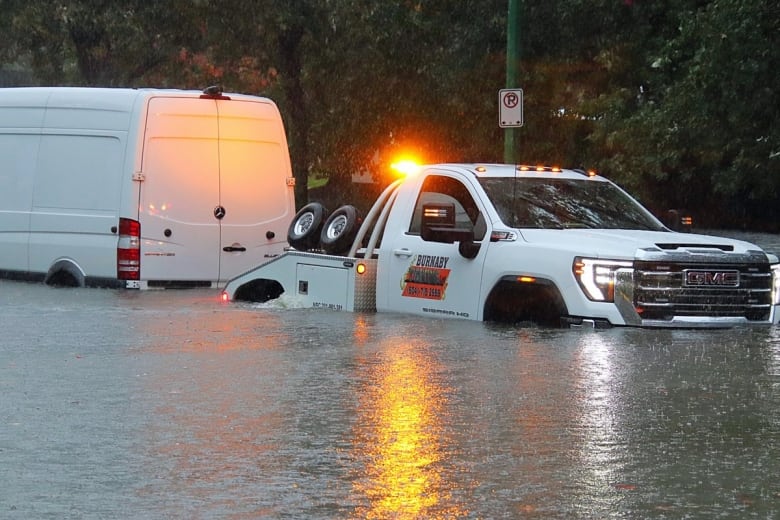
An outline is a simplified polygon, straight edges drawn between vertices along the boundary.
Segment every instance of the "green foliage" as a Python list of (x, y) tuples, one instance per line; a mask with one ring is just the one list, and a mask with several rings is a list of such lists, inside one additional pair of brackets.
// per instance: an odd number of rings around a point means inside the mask
[(775, 89), (779, 55), (773, 42), (780, 31), (778, 11), (771, 1), (720, 0), (716, 2), (681, 2), (665, 25), (676, 27), (676, 32), (663, 41), (658, 41), (644, 54), (645, 76), (640, 89), (615, 90), (603, 101), (608, 112), (591, 138), (597, 149), (610, 151), (599, 160), (607, 169), (618, 171), (630, 186), (658, 205), (685, 207), (696, 210), (711, 222), (728, 226), (734, 218), (775, 219), (780, 215), (776, 206), (780, 187), (778, 152), (780, 145), (777, 128), (780, 100)]
[[(28, 70), (39, 84), (118, 85), (199, 88), (218, 82), (228, 90), (267, 95), (279, 103), (288, 127), (299, 204), (305, 203), (308, 174), (327, 175), (329, 189), (349, 194), (351, 173), (369, 171), (382, 185), (389, 161), (404, 151), (428, 161), (500, 161), (504, 138), (497, 124), (497, 91), (505, 85), (507, 0), (291, 0), (283, 3), (276, 0), (169, 0), (165, 2), (92, 0), (0, 0), (0, 30), (6, 37), (0, 49), (0, 65), (5, 69)], [(780, 13), (773, 0), (553, 0), (520, 3), (520, 82), (525, 94), (525, 126), (517, 132), (517, 156), (523, 162), (597, 167), (655, 208), (685, 207), (716, 224), (729, 224), (731, 219), (778, 220), (777, 198), (780, 193), (780, 149), (778, 92)]]

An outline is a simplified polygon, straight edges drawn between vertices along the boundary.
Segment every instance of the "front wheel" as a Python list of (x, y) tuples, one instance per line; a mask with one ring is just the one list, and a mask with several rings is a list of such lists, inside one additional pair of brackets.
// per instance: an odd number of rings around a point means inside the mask
[(303, 251), (314, 248), (317, 244), (327, 211), (320, 203), (314, 202), (308, 204), (299, 210), (289, 227), (287, 237), (288, 243), (295, 249)]
[(322, 249), (329, 254), (343, 254), (350, 249), (359, 229), (359, 218), (358, 213), (355, 207), (350, 205), (346, 205), (337, 209), (329, 216), (322, 229), (320, 237), (320, 241)]

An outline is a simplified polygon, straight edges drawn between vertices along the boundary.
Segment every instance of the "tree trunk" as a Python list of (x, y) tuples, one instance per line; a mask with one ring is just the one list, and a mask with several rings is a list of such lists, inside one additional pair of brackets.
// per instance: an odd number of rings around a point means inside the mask
[(301, 43), (305, 29), (299, 25), (294, 25), (281, 33), (279, 39), (281, 60), (280, 65), (281, 77), (289, 114), (287, 125), (289, 129), (291, 159), (293, 174), (295, 181), (295, 197), (296, 207), (300, 208), (308, 202), (308, 169), (310, 162), (309, 135), (311, 123), (307, 110), (305, 95), (301, 79)]

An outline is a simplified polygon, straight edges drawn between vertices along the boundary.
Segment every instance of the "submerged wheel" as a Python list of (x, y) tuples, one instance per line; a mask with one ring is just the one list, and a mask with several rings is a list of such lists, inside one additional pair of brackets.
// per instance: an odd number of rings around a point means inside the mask
[(358, 213), (355, 207), (350, 205), (345, 205), (337, 209), (329, 216), (322, 229), (320, 237), (320, 243), (323, 250), (330, 254), (342, 254), (346, 252), (350, 249), (359, 229), (359, 218)]
[(316, 247), (327, 211), (320, 203), (313, 202), (308, 204), (299, 210), (289, 227), (287, 238), (288, 242), (293, 248), (304, 251)]

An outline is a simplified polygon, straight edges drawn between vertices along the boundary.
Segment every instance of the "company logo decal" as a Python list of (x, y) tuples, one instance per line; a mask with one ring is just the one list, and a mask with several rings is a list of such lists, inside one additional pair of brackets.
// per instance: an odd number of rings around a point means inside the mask
[(447, 268), (449, 257), (428, 255), (417, 255), (413, 260), (404, 276), (401, 284), (402, 296), (435, 300), (444, 300), (447, 282), (451, 270)]
[(735, 270), (723, 271), (686, 270), (684, 270), (684, 285), (691, 287), (739, 287), (740, 283), (740, 272)]

